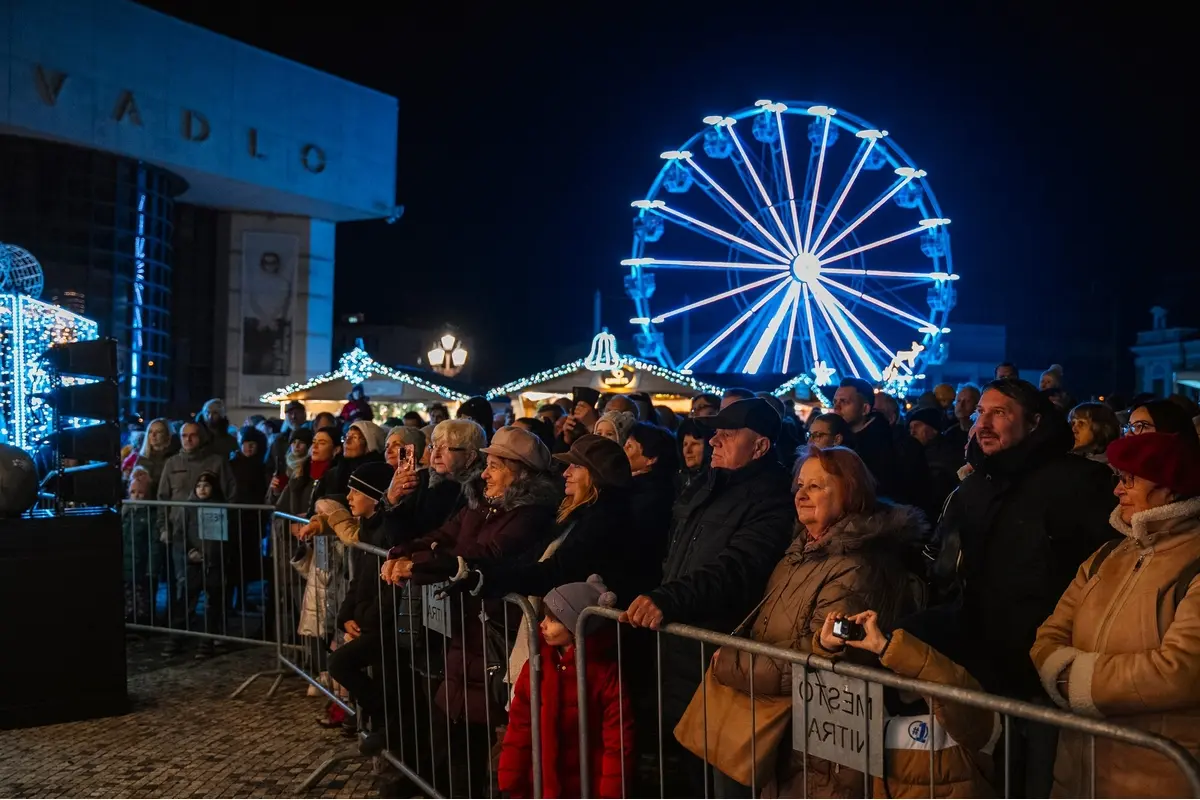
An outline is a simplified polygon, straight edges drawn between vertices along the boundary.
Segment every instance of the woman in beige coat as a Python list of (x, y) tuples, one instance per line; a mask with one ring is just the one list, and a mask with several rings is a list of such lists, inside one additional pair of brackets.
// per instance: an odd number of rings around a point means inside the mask
[[(873, 480), (860, 458), (853, 451), (841, 446), (819, 450), (812, 447), (800, 467), (795, 502), (799, 522), (796, 538), (770, 577), (764, 601), (749, 635), (756, 641), (803, 652), (811, 652), (814, 635), (819, 635), (825, 619), (831, 612), (847, 617), (873, 608), (883, 625), (890, 627), (898, 617), (917, 609), (919, 595), (916, 580), (905, 567), (901, 556), (905, 548), (920, 541), (927, 526), (921, 511), (883, 502), (876, 499)], [(792, 689), (791, 664), (723, 647), (713, 658), (713, 675), (721, 684), (749, 693), (752, 675), (755, 695), (791, 696)], [(815, 758), (809, 758), (807, 797), (861, 796), (864, 782), (861, 773)], [(805, 797), (803, 757), (785, 743), (779, 750), (775, 779), (763, 787), (763, 797)], [(854, 651), (857, 656), (872, 663), (876, 660), (864, 651)]]
[[(1108, 462), (1121, 476), (1115, 491), (1120, 501), (1109, 521), (1123, 538), (1105, 545), (1083, 564), (1049, 619), (1040, 628), (1031, 654), (1048, 695), (1060, 706), (1077, 713), (1152, 732), (1176, 741), (1195, 755), (1200, 755), (1200, 583), (1195, 580), (1200, 570), (1200, 450), (1174, 434), (1148, 433), (1119, 439), (1107, 447)], [(1065, 731), (1060, 735), (1054, 774), (1054, 796), (1091, 796), (1093, 768), (1096, 797), (1181, 797), (1192, 792), (1178, 769), (1163, 756), (1140, 748), (1097, 737), (1093, 751), (1084, 735)]]

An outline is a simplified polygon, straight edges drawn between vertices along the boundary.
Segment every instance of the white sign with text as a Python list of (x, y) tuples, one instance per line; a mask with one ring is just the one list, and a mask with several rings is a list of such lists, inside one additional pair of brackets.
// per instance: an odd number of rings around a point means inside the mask
[(451, 637), (451, 612), (450, 601), (448, 597), (439, 600), (435, 598), (436, 593), (447, 585), (447, 583), (440, 583), (422, 587), (422, 601), (424, 612), (424, 623), (428, 629), (441, 634), (447, 637)]
[(884, 772), (884, 711), (882, 686), (820, 670), (810, 669), (805, 671), (796, 667), (793, 676), (793, 750), (861, 771), (866, 767), (871, 775), (882, 777)]

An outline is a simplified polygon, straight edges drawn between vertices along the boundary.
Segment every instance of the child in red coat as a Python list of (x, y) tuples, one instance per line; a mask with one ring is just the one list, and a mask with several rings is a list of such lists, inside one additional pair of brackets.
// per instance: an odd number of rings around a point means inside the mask
[[(590, 617), (578, 631), (578, 616), (588, 606), (612, 607), (617, 597), (602, 584), (601, 577), (594, 575), (585, 583), (570, 583), (552, 590), (544, 599), (545, 614), (540, 626), (541, 690), (541, 761), (544, 798), (580, 798), (579, 724), (575, 640), (578, 635), (586, 636), (586, 676), (589, 729), (590, 798), (619, 798), (625, 796), (624, 787), (633, 785), (633, 718), (628, 691), (621, 691), (619, 665), (616, 659), (616, 627), (601, 617)], [(533, 797), (532, 751), (529, 662), (524, 665), (516, 685), (498, 768), (499, 789), (511, 798)]]

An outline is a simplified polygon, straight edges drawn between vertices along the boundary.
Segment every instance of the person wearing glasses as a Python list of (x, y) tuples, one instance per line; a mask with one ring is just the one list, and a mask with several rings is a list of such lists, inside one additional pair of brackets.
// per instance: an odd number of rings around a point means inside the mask
[(808, 448), (823, 449), (836, 446), (848, 446), (852, 433), (849, 425), (838, 413), (826, 413), (818, 416), (811, 422), (806, 438)]
[(1131, 410), (1128, 423), (1122, 429), (1122, 435), (1139, 435), (1152, 432), (1176, 434), (1193, 445), (1200, 445), (1193, 422), (1184, 409), (1170, 400), (1152, 400), (1136, 406)]
[[(1119, 502), (1109, 521), (1118, 538), (1105, 544), (1082, 564), (1050, 617), (1040, 626), (1031, 654), (1046, 692), (1058, 706), (1082, 715), (1154, 733), (1176, 741), (1194, 756), (1200, 755), (1200, 632), (1200, 543), (1200, 448), (1178, 434), (1151, 432), (1117, 439), (1107, 447), (1108, 462), (1120, 475), (1114, 492)], [(1065, 730), (1060, 733), (1054, 770), (1054, 796), (1143, 797), (1176, 797), (1191, 791), (1182, 773), (1162, 755), (1100, 737), (1094, 738)]]
[[(438, 528), (465, 505), (463, 487), (479, 479), (485, 465), (479, 451), (488, 444), (483, 428), (471, 418), (461, 418), (439, 422), (427, 447), (429, 468), (410, 470), (401, 462), (395, 463), (396, 470), (384, 498), (386, 528), (390, 544), (394, 546), (420, 537)], [(397, 442), (416, 433), (410, 429), (398, 429), (392, 433)]]
[(721, 405), (721, 398), (716, 395), (704, 393), (693, 396), (691, 403), (691, 417), (708, 417), (715, 416), (719, 413)]

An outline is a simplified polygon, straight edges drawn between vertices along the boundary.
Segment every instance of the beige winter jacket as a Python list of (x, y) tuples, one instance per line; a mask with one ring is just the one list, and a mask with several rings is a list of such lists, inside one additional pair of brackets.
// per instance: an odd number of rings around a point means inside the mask
[[(1056, 703), (1075, 712), (1156, 733), (1178, 742), (1194, 755), (1200, 755), (1200, 579), (1193, 579), (1177, 608), (1175, 602), (1177, 578), (1200, 557), (1200, 497), (1136, 513), (1128, 526), (1115, 509), (1109, 522), (1127, 538), (1106, 557), (1089, 580), (1094, 555), (1084, 563), (1049, 619), (1040, 627), (1031, 655), (1047, 692)], [(1097, 737), (1094, 744), (1096, 797), (1183, 797), (1191, 792), (1178, 769), (1165, 758), (1150, 751)], [(1066, 732), (1060, 735), (1055, 770), (1054, 796), (1088, 796), (1091, 788), (1092, 749), (1083, 735)], [(1063, 696), (1057, 681), (1065, 669), (1068, 677), (1067, 696)]]

